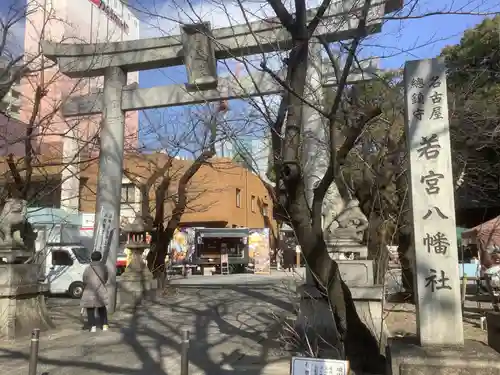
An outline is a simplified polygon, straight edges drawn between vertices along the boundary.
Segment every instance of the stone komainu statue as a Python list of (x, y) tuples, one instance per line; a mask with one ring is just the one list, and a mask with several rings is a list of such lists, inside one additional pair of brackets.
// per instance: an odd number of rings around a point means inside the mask
[(335, 237), (355, 239), (359, 241), (363, 240), (364, 233), (368, 227), (368, 220), (359, 207), (359, 202), (355, 199), (351, 199), (347, 204), (345, 208), (334, 220), (327, 229), (330, 234)]
[(15, 248), (30, 248), (36, 236), (31, 226), (27, 221), (27, 206), (26, 201), (18, 199), (7, 199), (0, 215), (0, 246), (3, 246)]

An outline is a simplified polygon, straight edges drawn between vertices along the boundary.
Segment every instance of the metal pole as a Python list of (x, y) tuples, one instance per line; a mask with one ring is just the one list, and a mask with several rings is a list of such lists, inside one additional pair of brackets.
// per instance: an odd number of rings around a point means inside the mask
[(40, 329), (33, 329), (32, 333), (30, 349), (29, 368), (29, 374), (27, 375), (36, 375), (37, 365), (38, 359), (39, 343)]
[(189, 348), (190, 334), (188, 329), (184, 328), (182, 331), (181, 353), (181, 375), (188, 375), (189, 371), (189, 360), (188, 356), (189, 352)]
[[(107, 289), (109, 294), (108, 312), (113, 313), (116, 308), (116, 261), (119, 243), (120, 210), (124, 144), (125, 113), (121, 109), (121, 99), (123, 88), (126, 84), (127, 74), (119, 67), (111, 67), (105, 69), (104, 78), (103, 103), (104, 105), (102, 126), (100, 135), (99, 175), (98, 179), (94, 236), (94, 243), (103, 243), (103, 255), (109, 274)], [(105, 236), (105, 232), (98, 229), (101, 214), (111, 219), (110, 227), (111, 243), (106, 245), (102, 239), (97, 236)]]

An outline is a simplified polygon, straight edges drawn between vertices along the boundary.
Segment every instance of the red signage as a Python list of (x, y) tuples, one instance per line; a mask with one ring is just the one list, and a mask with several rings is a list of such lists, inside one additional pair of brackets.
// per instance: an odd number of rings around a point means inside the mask
[(118, 16), (111, 8), (110, 6), (106, 4), (103, 0), (90, 0), (90, 2), (94, 3), (100, 9), (114, 22), (123, 30), (127, 33), (128, 33), (129, 29), (129, 27), (127, 23), (120, 18)]

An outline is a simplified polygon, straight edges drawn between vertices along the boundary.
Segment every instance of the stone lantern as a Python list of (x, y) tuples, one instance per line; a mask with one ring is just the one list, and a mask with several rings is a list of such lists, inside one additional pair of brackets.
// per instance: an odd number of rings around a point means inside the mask
[(151, 230), (141, 217), (137, 216), (133, 222), (126, 225), (122, 230), (128, 235), (128, 239), (126, 247), (130, 250), (130, 262), (120, 279), (119, 286), (119, 303), (123, 305), (134, 305), (138, 303), (152, 290), (153, 282), (153, 275), (149, 270), (143, 258), (144, 250), (150, 246), (147, 242), (147, 232)]

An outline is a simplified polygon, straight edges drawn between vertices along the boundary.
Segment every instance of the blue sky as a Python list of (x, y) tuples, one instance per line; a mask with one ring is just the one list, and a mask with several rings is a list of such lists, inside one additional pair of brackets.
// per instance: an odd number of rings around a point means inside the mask
[[(380, 47), (373, 48), (374, 54), (386, 56), (395, 54), (395, 56), (382, 59), (382, 67), (393, 68), (403, 67), (405, 60), (429, 58), (436, 57), (445, 46), (459, 43), (464, 31), (480, 23), (486, 17), (482, 15), (465, 15), (443, 14), (416, 19), (409, 19), (394, 21), (388, 21), (384, 26), (382, 32), (373, 38)], [(500, 2), (496, 0), (428, 0), (419, 2), (419, 10), (416, 15), (429, 13), (435, 11), (448, 9), (481, 12), (500, 12)]]
[[(484, 15), (442, 14), (415, 19), (391, 20), (386, 22), (381, 33), (375, 35), (366, 40), (360, 52), (362, 56), (381, 56), (381, 68), (398, 68), (403, 66), (405, 61), (410, 60), (435, 57), (447, 45), (459, 43), (464, 31), (468, 28), (473, 27), (484, 19)], [(413, 16), (428, 14), (432, 12), (471, 12), (475, 13), (500, 12), (500, 2), (496, 0), (419, 0), (412, 13)], [(182, 83), (186, 81), (185, 70), (182, 66), (154, 71), (141, 72), (139, 84), (143, 87), (172, 83)], [(179, 6), (179, 2), (158, 0), (135, 0), (140, 2), (140, 6), (149, 8), (154, 4), (154, 9), (168, 9), (169, 17), (176, 17), (170, 14), (172, 7)], [(162, 27), (164, 19), (151, 21), (156, 27), (163, 30), (166, 35), (172, 28), (171, 24), (167, 22), (168, 26)], [(210, 16), (209, 6), (205, 6), (204, 11), (198, 12), (202, 16)], [(238, 110), (244, 107), (243, 103), (233, 103), (231, 109)], [(405, 1), (405, 10), (414, 5), (415, 1)], [(178, 113), (181, 109), (167, 109), (171, 113)], [(217, 20), (217, 16), (212, 16), (212, 21)]]

